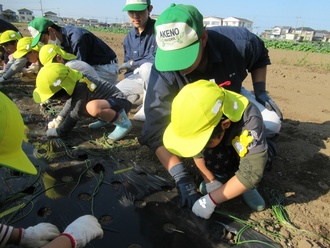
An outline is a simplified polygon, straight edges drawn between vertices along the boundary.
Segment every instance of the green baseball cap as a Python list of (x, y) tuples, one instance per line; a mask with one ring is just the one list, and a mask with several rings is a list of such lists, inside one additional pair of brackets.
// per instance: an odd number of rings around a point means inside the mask
[(126, 4), (122, 11), (144, 11), (150, 4), (150, 0), (126, 0)]
[(49, 27), (55, 24), (54, 23), (52, 20), (46, 18), (40, 17), (38, 17), (31, 21), (28, 25), (28, 29), (33, 39), (32, 46), (33, 47), (38, 44), (38, 41), (39, 43), (43, 31), (44, 31)]
[(204, 30), (203, 17), (199, 11), (193, 5), (173, 4), (163, 12), (159, 16), (155, 24), (156, 40), (158, 46), (155, 59), (155, 65), (158, 71), (176, 71), (185, 69), (191, 66), (196, 60), (199, 52), (200, 44), (200, 39)]
[(174, 99), (172, 103), (171, 116), (171, 121), (164, 133), (163, 138), (164, 146), (172, 153), (184, 157), (191, 157), (196, 155), (201, 152), (206, 145), (210, 138), (214, 129), (220, 121), (223, 115), (233, 122), (237, 122), (241, 119), (246, 108), (249, 102), (247, 98), (241, 95), (218, 86), (216, 83), (205, 80), (199, 80), (199, 81), (185, 85)]

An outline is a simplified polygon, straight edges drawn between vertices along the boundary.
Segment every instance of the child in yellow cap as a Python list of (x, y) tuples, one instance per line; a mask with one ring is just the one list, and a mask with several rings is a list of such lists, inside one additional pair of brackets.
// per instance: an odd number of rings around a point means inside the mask
[(32, 47), (32, 44), (33, 38), (29, 37), (23, 37), (18, 41), (16, 50), (13, 54), (13, 57), (16, 59), (26, 58), (30, 64), (28, 68), (23, 68), (22, 71), (24, 73), (32, 73), (37, 74), (40, 68), (39, 59), (39, 51), (41, 46), (39, 45)]
[(8, 30), (4, 32), (3, 32), (0, 37), (0, 45), (2, 45), (9, 55), (9, 61), (6, 63), (5, 68), (1, 77), (0, 78), (0, 85), (10, 79), (17, 73), (21, 71), (27, 64), (27, 60), (26, 58), (22, 58), (16, 59), (12, 56), (15, 51), (16, 51), (18, 42), (22, 37), (20, 33), (16, 31), (12, 30)]
[[(258, 212), (265, 208), (265, 202), (256, 189), (258, 184), (262, 178), (267, 159), (267, 147), (265, 127), (259, 109), (245, 97), (237, 93), (224, 89), (209, 81), (200, 80), (183, 87), (173, 101), (171, 112), (171, 121), (164, 133), (163, 139), (164, 145), (171, 153), (183, 157), (194, 157), (194, 160), (204, 179), (202, 191), (205, 195), (194, 203), (192, 210), (196, 215), (206, 219), (210, 217), (217, 205), (242, 194), (246, 204)], [(180, 164), (171, 168), (170, 173), (174, 175), (176, 181), (180, 181), (180, 177), (184, 178)]]
[[(80, 72), (84, 75), (88, 75), (89, 77), (93, 77), (97, 79), (101, 79), (98, 74), (93, 67), (84, 61), (77, 59), (77, 56), (66, 52), (58, 46), (54, 44), (47, 44), (42, 46), (39, 52), (39, 59), (42, 65), (45, 65), (51, 63), (60, 63), (64, 64), (70, 68), (76, 70)], [(47, 124), (49, 128), (56, 128), (60, 125), (63, 119), (60, 115)], [(102, 122), (104, 127), (109, 126), (109, 122)], [(96, 123), (101, 122), (100, 120)], [(89, 128), (91, 124), (90, 123)]]
[(132, 125), (126, 114), (131, 109), (131, 103), (127, 100), (125, 95), (114, 85), (107, 82), (101, 79), (90, 77), (68, 67), (61, 63), (48, 63), (39, 71), (36, 81), (36, 88), (33, 93), (34, 102), (40, 103), (50, 99), (59, 99), (66, 100), (66, 104), (59, 114), (61, 124), (57, 127), (48, 129), (46, 133), (48, 137), (62, 137), (68, 135), (82, 116), (91, 116), (112, 123), (116, 126), (115, 130), (108, 135), (108, 138), (114, 141), (121, 139), (131, 130)]
[(76, 55), (69, 53), (66, 52), (57, 45), (53, 44), (47, 44), (42, 46), (39, 52), (39, 59), (42, 65), (45, 65), (49, 63), (60, 63), (64, 64), (72, 69), (76, 70), (86, 75), (92, 76), (93, 77), (100, 78), (98, 74), (92, 66), (85, 62), (81, 60), (78, 60)]
[[(68, 226), (61, 235), (56, 226), (50, 223), (40, 223), (37, 225), (26, 228), (16, 228), (0, 223), (0, 247), (12, 244), (30, 248), (43, 247), (53, 248), (58, 247), (68, 248), (83, 247), (91, 240), (97, 237), (102, 237), (103, 232), (96, 218), (90, 215), (85, 215), (77, 219)], [(0, 165), (21, 172), (33, 175), (37, 175), (37, 170), (26, 155), (22, 149), (22, 143), (25, 138), (25, 128), (22, 117), (17, 107), (7, 96), (0, 92)]]

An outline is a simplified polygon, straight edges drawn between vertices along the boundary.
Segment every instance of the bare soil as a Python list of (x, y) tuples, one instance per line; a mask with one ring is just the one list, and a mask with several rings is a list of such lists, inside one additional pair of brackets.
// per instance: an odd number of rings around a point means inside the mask
[[(282, 128), (277, 144), (279, 152), (270, 171), (266, 171), (260, 186), (260, 190), (268, 203), (265, 211), (255, 213), (251, 212), (240, 197), (220, 205), (219, 209), (247, 221), (256, 222), (263, 233), (280, 243), (284, 247), (297, 247), (301, 248), (330, 246), (330, 172), (330, 106), (330, 55), (310, 54), (299, 52), (279, 50), (270, 50), (272, 65), (268, 67), (267, 88), (269, 94), (281, 108), (284, 116)], [(132, 117), (137, 110), (135, 106), (129, 114), (134, 126), (133, 130), (125, 139), (114, 144), (105, 142), (103, 137), (105, 130), (93, 131), (89, 130), (87, 126), (92, 120), (87, 118), (79, 122), (67, 141), (72, 146), (80, 146), (90, 149), (108, 149), (119, 158), (134, 162), (151, 172), (166, 178), (170, 178), (153, 153), (147, 148), (140, 145), (137, 140), (141, 130), (143, 123), (134, 121)], [(17, 88), (18, 78), (15, 84), (8, 85), (3, 91), (12, 97), (22, 111), (26, 124), (30, 129), (29, 138), (33, 144), (45, 142), (45, 132), (47, 122), (51, 117), (30, 98), (34, 85), (34, 79), (24, 77)], [(120, 64), (123, 58), (122, 42), (125, 35), (106, 33), (95, 33), (100, 37), (116, 51)], [(272, 204), (275, 199), (283, 208), (287, 223), (279, 223), (272, 208)], [(192, 165), (192, 161), (187, 158), (186, 162), (198, 184), (200, 179)], [(243, 84), (248, 89), (252, 88), (251, 81), (249, 77)]]

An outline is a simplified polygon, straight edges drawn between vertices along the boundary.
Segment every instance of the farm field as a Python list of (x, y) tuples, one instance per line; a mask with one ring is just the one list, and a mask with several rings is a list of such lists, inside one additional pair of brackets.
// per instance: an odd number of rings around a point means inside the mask
[[(330, 54), (309, 53), (303, 52), (270, 49), (270, 55), (272, 63), (268, 68), (267, 87), (269, 94), (282, 110), (284, 117), (281, 133), (277, 143), (279, 152), (270, 171), (266, 171), (260, 186), (260, 191), (267, 201), (267, 206), (264, 211), (256, 213), (250, 211), (241, 198), (234, 199), (219, 206), (219, 211), (227, 212), (245, 221), (255, 224), (259, 230), (285, 247), (309, 248), (314, 247), (330, 247), (330, 241), (330, 111)], [(104, 144), (102, 131), (91, 132), (86, 126), (91, 120), (83, 121), (76, 127), (88, 134), (89, 140), (75, 144), (75, 131), (70, 139), (71, 145), (82, 146), (95, 149), (107, 147), (119, 158), (134, 162), (149, 171), (165, 178), (170, 178), (149, 148), (140, 146), (137, 140), (143, 124), (133, 120), (133, 116), (137, 109), (133, 108), (129, 115), (134, 127), (130, 134), (123, 140), (113, 144)], [(25, 116), (30, 116), (31, 121), (26, 123), (32, 133), (44, 134), (45, 130), (35, 130), (35, 128), (47, 125), (47, 117), (41, 118), (40, 107), (31, 100), (31, 93), (33, 89), (33, 80), (23, 79), (26, 83), (21, 83), (21, 88), (10, 85), (2, 90), (13, 98)], [(120, 66), (123, 59), (123, 49), (121, 43), (124, 38), (124, 34), (93, 32), (113, 48), (117, 54)], [(271, 205), (278, 200), (281, 211), (274, 212)], [(247, 89), (252, 89), (251, 81), (248, 76), (243, 84)], [(188, 159), (184, 161), (187, 166), (191, 165), (192, 161)], [(22, 27), (22, 33), (27, 35), (27, 30)], [(195, 175), (195, 179), (199, 181), (200, 177)], [(196, 172), (191, 166), (191, 173)]]

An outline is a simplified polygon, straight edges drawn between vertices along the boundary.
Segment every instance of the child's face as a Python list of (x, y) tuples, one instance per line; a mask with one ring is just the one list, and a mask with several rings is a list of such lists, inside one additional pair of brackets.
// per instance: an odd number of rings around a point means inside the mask
[(16, 51), (17, 43), (16, 41), (11, 41), (7, 42), (2, 44), (2, 45), (7, 52), (7, 53), (11, 54), (15, 52)]
[(30, 63), (34, 63), (38, 62), (38, 52), (37, 52), (33, 50), (29, 52), (25, 55), (25, 57)]

